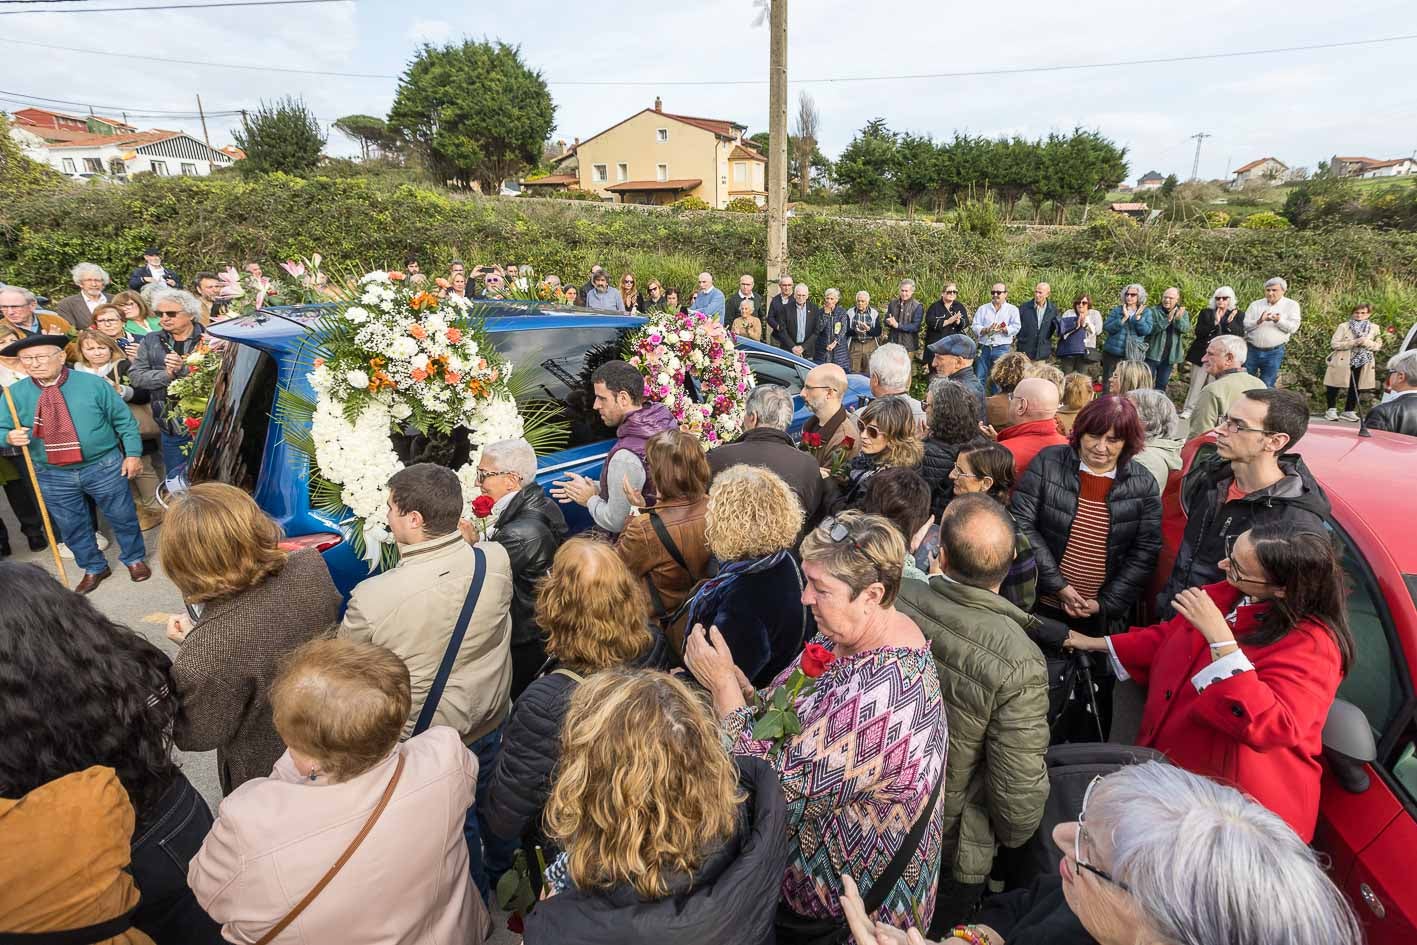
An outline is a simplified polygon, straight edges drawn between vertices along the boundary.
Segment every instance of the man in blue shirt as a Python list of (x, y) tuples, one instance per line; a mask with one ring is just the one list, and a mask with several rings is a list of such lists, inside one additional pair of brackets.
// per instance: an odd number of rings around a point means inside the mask
[(979, 349), (975, 364), (976, 374), (987, 395), (990, 388), (989, 375), (994, 362), (1008, 352), (1021, 327), (1020, 314), (1018, 308), (1007, 301), (1007, 287), (1002, 283), (995, 283), (991, 289), (991, 301), (980, 306), (975, 313), (972, 324), (973, 333), (978, 339)]
[(712, 274), (706, 272), (701, 272), (698, 277), (698, 290), (692, 305), (692, 310), (699, 311), (721, 322), (724, 322), (725, 304), (725, 297), (721, 290), (714, 286)]

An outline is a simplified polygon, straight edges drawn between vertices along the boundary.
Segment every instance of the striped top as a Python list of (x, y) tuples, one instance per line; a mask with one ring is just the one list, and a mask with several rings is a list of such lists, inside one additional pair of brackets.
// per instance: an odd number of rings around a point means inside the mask
[(1080, 487), (1077, 510), (1062, 557), (1058, 564), (1059, 572), (1071, 587), (1084, 599), (1095, 599), (1106, 578), (1107, 544), (1110, 527), (1110, 511), (1107, 501), (1108, 492), (1116, 480), (1110, 477), (1095, 475), (1082, 468), (1079, 473)]

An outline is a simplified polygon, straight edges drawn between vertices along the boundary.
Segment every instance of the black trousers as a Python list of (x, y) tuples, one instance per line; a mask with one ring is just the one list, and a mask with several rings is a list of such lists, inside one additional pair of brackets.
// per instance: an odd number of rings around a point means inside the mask
[[(1347, 388), (1346, 387), (1345, 411), (1353, 412), (1360, 402), (1362, 393), (1358, 388), (1358, 379), (1361, 369), (1356, 372), (1350, 369)], [(1328, 408), (1335, 409), (1337, 401), (1341, 388), (1326, 385), (1326, 399)]]
[[(4, 485), (4, 490), (11, 507), (20, 525), (21, 532), (28, 538), (44, 536), (43, 524), (22, 457), (13, 457), (12, 462), (17, 468), (20, 477)], [(9, 536), (4, 521), (0, 518), (0, 542), (8, 543)]]

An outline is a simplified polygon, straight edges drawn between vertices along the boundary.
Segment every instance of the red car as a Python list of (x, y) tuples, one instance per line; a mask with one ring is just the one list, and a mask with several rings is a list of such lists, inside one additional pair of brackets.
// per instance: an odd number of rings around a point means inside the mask
[[(1352, 587), (1348, 613), (1357, 653), (1324, 731), (1326, 763), (1318, 826), (1313, 845), (1329, 857), (1332, 878), (1351, 900), (1372, 945), (1414, 945), (1417, 941), (1417, 694), (1417, 506), (1417, 438), (1382, 432), (1363, 437), (1354, 426), (1314, 423), (1296, 448), (1322, 487), (1332, 507), (1332, 518)], [(1172, 484), (1166, 504), (1166, 548), (1172, 556), (1184, 527)], [(1186, 468), (1203, 439), (1186, 445)]]

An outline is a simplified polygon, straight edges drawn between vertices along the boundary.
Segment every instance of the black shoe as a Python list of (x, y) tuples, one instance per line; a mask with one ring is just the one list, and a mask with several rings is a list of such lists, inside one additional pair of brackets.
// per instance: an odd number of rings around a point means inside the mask
[(31, 535), (27, 537), (29, 550), (33, 552), (42, 551), (48, 547), (48, 542), (44, 535)]

